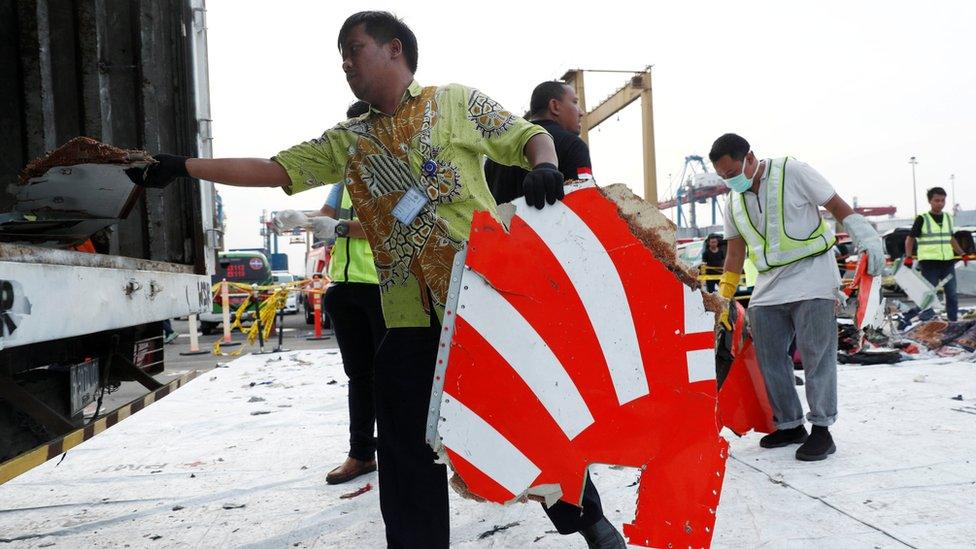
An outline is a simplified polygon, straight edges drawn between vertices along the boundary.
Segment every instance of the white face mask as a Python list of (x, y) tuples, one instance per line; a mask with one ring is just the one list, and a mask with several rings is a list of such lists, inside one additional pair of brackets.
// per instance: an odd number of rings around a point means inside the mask
[(725, 184), (734, 191), (740, 193), (744, 192), (752, 186), (752, 180), (758, 172), (760, 161), (756, 166), (755, 170), (751, 176), (747, 176), (745, 172), (748, 157), (751, 152), (750, 150), (742, 161), (743, 165), (742, 172), (734, 177), (728, 179), (724, 179)]

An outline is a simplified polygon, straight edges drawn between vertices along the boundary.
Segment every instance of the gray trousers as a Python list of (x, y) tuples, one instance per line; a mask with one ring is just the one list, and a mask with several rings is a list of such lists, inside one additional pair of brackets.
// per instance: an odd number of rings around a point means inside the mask
[(813, 425), (828, 426), (835, 422), (837, 414), (837, 330), (834, 300), (814, 299), (777, 305), (749, 307), (748, 311), (753, 339), (760, 368), (763, 374), (777, 429), (790, 429), (804, 424), (803, 409), (796, 391), (792, 359), (788, 353), (794, 334), (805, 372), (805, 388), (809, 412), (806, 417)]

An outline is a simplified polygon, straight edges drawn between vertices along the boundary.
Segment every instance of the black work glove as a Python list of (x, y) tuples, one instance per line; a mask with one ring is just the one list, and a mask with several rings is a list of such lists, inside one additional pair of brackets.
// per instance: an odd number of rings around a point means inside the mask
[(543, 163), (538, 165), (526, 175), (523, 181), (523, 191), (527, 204), (541, 210), (547, 202), (549, 206), (564, 198), (564, 177), (555, 165), (548, 163)]
[(164, 188), (177, 177), (189, 177), (186, 166), (188, 157), (164, 154), (158, 154), (153, 157), (156, 162), (144, 168), (128, 168), (125, 172), (135, 184), (146, 187), (157, 188)]

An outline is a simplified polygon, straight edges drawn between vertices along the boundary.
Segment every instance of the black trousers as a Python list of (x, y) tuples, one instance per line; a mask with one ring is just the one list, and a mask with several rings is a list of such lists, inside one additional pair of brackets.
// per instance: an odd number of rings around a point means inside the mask
[(601, 519), (604, 515), (602, 504), (598, 491), (587, 473), (582, 499), (580, 507), (561, 501), (559, 501), (551, 507), (544, 510), (560, 534), (565, 535), (575, 533), (591, 526)]
[(446, 466), (434, 464), (435, 454), (425, 442), (426, 424), (439, 339), (440, 327), (434, 316), (432, 326), (424, 328), (395, 328), (387, 330), (375, 359), (375, 389), (378, 444), (379, 495), (381, 510), (385, 524), (387, 543), (389, 548), (446, 549), (449, 545), (449, 521), (448, 488)]
[(363, 283), (339, 283), (328, 287), (324, 297), (324, 308), (331, 321), (342, 358), (345, 372), (348, 377), (348, 400), (350, 423), (350, 444), (349, 457), (364, 461), (373, 460), (376, 450), (376, 439), (374, 435), (375, 412), (374, 403), (374, 359), (386, 330), (381, 305), (378, 285)]
[(943, 279), (953, 274), (951, 279), (943, 286), (943, 290), (945, 298), (945, 305), (947, 316), (949, 321), (957, 321), (958, 315), (958, 306), (957, 283), (955, 275), (955, 261), (944, 261), (924, 260), (919, 262), (921, 274), (928, 282), (935, 286)]

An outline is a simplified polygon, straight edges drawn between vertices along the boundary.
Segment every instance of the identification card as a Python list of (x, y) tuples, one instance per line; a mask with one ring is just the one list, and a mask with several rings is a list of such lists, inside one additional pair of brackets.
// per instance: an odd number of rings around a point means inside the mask
[(409, 226), (419, 213), (422, 208), (428, 203), (427, 199), (425, 195), (415, 188), (411, 187), (404, 195), (396, 205), (392, 212), (395, 218), (405, 225)]

